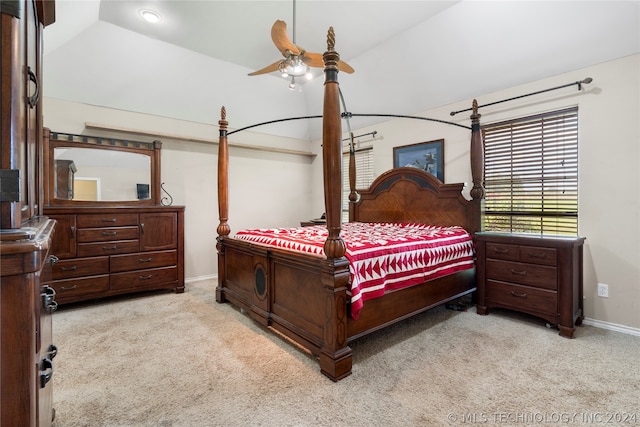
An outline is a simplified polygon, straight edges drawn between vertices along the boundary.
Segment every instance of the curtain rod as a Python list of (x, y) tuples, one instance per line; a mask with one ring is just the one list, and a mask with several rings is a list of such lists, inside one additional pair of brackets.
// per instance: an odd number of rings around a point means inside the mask
[[(578, 85), (578, 90), (582, 90), (582, 84), (587, 84), (591, 83), (594, 79), (588, 77), (583, 80), (559, 86), (547, 89), (518, 96), (486, 104), (479, 106), (478, 108), (489, 106), (496, 104), (526, 97), (546, 92), (563, 88), (575, 85)], [(449, 114), (452, 116), (462, 112), (470, 111), (473, 109), (470, 108), (462, 110), (457, 111), (453, 111)]]
[(359, 138), (364, 136), (371, 135), (372, 135), (374, 138), (377, 133), (377, 131), (374, 131), (370, 132), (355, 136), (351, 136), (347, 138), (342, 139), (342, 141), (347, 141), (352, 139)]

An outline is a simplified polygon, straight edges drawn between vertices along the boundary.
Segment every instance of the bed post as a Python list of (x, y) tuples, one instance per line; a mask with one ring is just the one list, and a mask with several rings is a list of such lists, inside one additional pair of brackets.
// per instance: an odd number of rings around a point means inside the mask
[(474, 229), (469, 231), (474, 232), (481, 231), (481, 200), (484, 198), (483, 175), (484, 162), (482, 136), (480, 126), (480, 119), (481, 115), (478, 112), (478, 104), (475, 98), (472, 103), (472, 113), (470, 117), (472, 122), (472, 129), (470, 151), (470, 156), (472, 180), (473, 186), (470, 192), (474, 205)]
[(230, 234), (230, 228), (227, 222), (228, 220), (228, 153), (227, 131), (228, 123), (226, 120), (226, 110), (224, 106), (221, 109), (221, 118), (218, 122), (219, 126), (218, 167), (218, 198), (219, 218), (220, 222), (217, 228), (217, 232), (218, 268), (218, 285), (216, 291), (216, 301), (220, 303), (225, 301), (222, 290), (225, 284), (225, 273), (224, 250), (221, 240)]
[(324, 338), (319, 358), (321, 372), (334, 381), (344, 378), (351, 373), (352, 363), (352, 351), (347, 345), (347, 287), (349, 279), (348, 262), (344, 256), (346, 249), (345, 243), (340, 236), (341, 226), (342, 159), (341, 121), (338, 80), (337, 81), (339, 54), (334, 50), (335, 42), (334, 30), (330, 26), (327, 39), (327, 51), (323, 56), (325, 67), (323, 119), (323, 163), (325, 206), (328, 234), (324, 247), (326, 257), (322, 265), (322, 283), (325, 293), (325, 313)]

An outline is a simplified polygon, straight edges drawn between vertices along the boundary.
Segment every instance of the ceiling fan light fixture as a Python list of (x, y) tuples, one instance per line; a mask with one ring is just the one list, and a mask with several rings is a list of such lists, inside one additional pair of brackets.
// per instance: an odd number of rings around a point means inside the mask
[(284, 78), (291, 76), (296, 77), (300, 77), (304, 76), (309, 72), (309, 68), (307, 64), (305, 64), (299, 56), (293, 56), (283, 61), (279, 66), (279, 70)]
[(161, 16), (159, 13), (149, 9), (141, 9), (139, 12), (140, 16), (146, 21), (150, 23), (156, 23), (160, 21), (161, 20)]

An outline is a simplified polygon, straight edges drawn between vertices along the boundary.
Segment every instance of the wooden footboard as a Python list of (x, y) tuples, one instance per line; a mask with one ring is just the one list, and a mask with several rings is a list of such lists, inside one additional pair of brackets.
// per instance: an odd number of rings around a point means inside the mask
[(275, 329), (319, 358), (321, 372), (336, 382), (349, 375), (352, 367), (352, 353), (347, 344), (355, 339), (453, 299), (475, 291), (474, 269), (467, 270), (418, 285), (388, 293), (382, 297), (366, 301), (357, 321), (350, 316), (347, 288), (349, 280), (349, 267), (347, 261), (333, 262), (314, 256), (265, 247), (240, 240), (226, 238), (221, 240), (223, 250), (219, 252), (219, 264), (225, 274), (220, 277), (217, 291), (217, 302), (228, 301), (244, 310), (260, 324)]
[(228, 301), (247, 311), (250, 316), (261, 324), (277, 330), (319, 358), (321, 371), (335, 382), (351, 373), (351, 351), (348, 345), (348, 297), (346, 292), (349, 279), (349, 268), (347, 260), (330, 260), (308, 255), (275, 249), (270, 249), (244, 241), (225, 238), (220, 241), (223, 250), (219, 252), (219, 266), (223, 267), (224, 277), (220, 276), (217, 292), (217, 302)]

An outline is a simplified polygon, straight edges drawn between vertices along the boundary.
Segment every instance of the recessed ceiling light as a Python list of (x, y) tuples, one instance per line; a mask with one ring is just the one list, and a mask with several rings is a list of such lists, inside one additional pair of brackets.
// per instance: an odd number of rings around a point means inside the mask
[(139, 13), (142, 17), (144, 19), (148, 22), (152, 23), (156, 23), (160, 21), (162, 19), (161, 18), (160, 14), (152, 10), (146, 9), (141, 9)]

